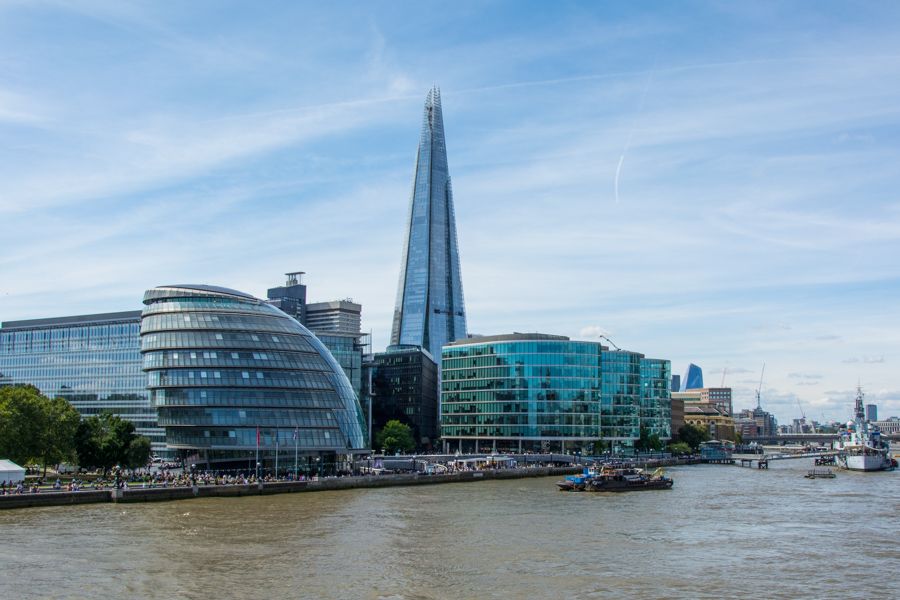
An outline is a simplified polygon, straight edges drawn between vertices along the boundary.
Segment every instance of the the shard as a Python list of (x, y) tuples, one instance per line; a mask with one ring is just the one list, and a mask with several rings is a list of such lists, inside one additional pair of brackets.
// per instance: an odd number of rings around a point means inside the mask
[(439, 88), (435, 87), (428, 93), (425, 103), (422, 128), (416, 159), (408, 222), (392, 329), (391, 341), (393, 345), (417, 345), (429, 351), (436, 362), (440, 365), (441, 347), (449, 342), (466, 337), (466, 320), (461, 279), (457, 238), (451, 184), (448, 167)]

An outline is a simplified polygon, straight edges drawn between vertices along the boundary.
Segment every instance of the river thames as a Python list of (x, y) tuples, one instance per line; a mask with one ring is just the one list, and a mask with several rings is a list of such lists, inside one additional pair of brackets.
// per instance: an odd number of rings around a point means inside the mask
[(768, 472), (730, 466), (702, 465), (669, 469), (675, 483), (673, 490), (622, 494), (563, 493), (556, 491), (553, 478), (532, 479), (121, 505), (107, 504), (10, 510), (0, 513), (1, 598), (369, 598), (373, 599), (682, 597), (699, 598), (883, 598), (900, 596), (900, 476), (896, 473), (838, 473), (835, 480), (804, 480), (810, 459), (773, 463)]

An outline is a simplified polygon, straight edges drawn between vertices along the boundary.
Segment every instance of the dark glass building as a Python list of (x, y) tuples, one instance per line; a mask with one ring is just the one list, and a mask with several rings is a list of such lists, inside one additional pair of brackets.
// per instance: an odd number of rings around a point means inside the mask
[(415, 167), (406, 236), (403, 253), (391, 338), (391, 345), (411, 345), (423, 347), (434, 357), (440, 357), (443, 344), (466, 337), (466, 323), (452, 192), (447, 159), (440, 93), (436, 86), (427, 95)]
[(267, 303), (241, 292), (203, 284), (155, 287), (145, 293), (141, 330), (141, 350), (151, 398), (159, 413), (159, 424), (165, 427), (168, 446), (181, 452), (192, 462), (247, 464), (259, 446), (263, 462), (270, 467), (277, 449), (282, 454), (285, 467), (296, 451), (310, 461), (315, 458), (329, 464), (351, 454), (365, 451), (362, 410), (344, 372), (323, 344), (295, 319)]
[(157, 423), (157, 415), (146, 389), (146, 377), (141, 370), (140, 343), (140, 311), (121, 312), (5, 322), (0, 329), (0, 384), (32, 384), (48, 397), (64, 397), (85, 417), (108, 411), (133, 423), (137, 434), (150, 438), (154, 454), (162, 454), (166, 451), (164, 431)]
[(612, 444), (617, 451), (627, 451), (639, 437), (642, 424), (663, 439), (670, 438), (670, 361), (645, 358), (642, 354), (621, 350), (611, 350), (597, 342), (573, 341), (566, 337), (540, 334), (512, 334), (459, 340), (444, 347), (442, 358), (442, 378), (441, 435), (449, 450), (472, 451), (498, 450), (504, 451), (578, 450), (591, 453), (595, 441), (601, 439)]
[(437, 366), (428, 351), (416, 346), (390, 346), (386, 352), (374, 354), (373, 391), (373, 426), (376, 431), (381, 429), (389, 420), (396, 419), (411, 426), (418, 448), (430, 449), (438, 436), (438, 421)]

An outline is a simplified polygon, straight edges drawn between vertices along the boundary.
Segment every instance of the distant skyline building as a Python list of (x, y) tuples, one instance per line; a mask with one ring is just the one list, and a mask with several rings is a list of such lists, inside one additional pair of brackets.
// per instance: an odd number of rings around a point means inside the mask
[(877, 415), (877, 404), (865, 404), (865, 416), (867, 421), (873, 422), (878, 420)]
[(682, 379), (682, 388), (678, 391), (686, 391), (696, 389), (704, 388), (702, 368), (692, 363), (690, 363)]
[(670, 388), (672, 392), (681, 392), (681, 376), (674, 373), (671, 377), (671, 383)]
[(439, 361), (444, 344), (466, 337), (466, 322), (452, 191), (447, 158), (440, 92), (435, 86), (428, 93), (425, 103), (422, 127), (416, 159), (405, 241), (391, 336), (391, 345), (414, 345), (423, 347)]
[(306, 303), (306, 319), (304, 324), (310, 329), (319, 332), (323, 331), (347, 333), (361, 333), (361, 316), (362, 306), (348, 299), (324, 302)]
[(282, 466), (286, 471), (296, 452), (304, 457), (307, 471), (314, 460), (333, 467), (351, 455), (365, 451), (364, 422), (359, 402), (343, 370), (321, 341), (295, 319), (271, 305), (248, 294), (216, 286), (200, 285), (178, 285), (153, 288), (145, 292), (141, 326), (141, 352), (151, 397), (159, 412), (159, 423), (166, 428), (166, 444), (185, 455), (189, 463), (245, 466), (258, 447), (263, 466), (272, 468), (276, 451), (282, 456)]
[(32, 384), (46, 396), (66, 398), (84, 418), (108, 411), (133, 423), (137, 434), (149, 437), (154, 454), (163, 454), (166, 449), (163, 429), (158, 426), (156, 410), (146, 389), (146, 375), (141, 371), (140, 326), (141, 311), (118, 312), (4, 322), (0, 328), (0, 384)]

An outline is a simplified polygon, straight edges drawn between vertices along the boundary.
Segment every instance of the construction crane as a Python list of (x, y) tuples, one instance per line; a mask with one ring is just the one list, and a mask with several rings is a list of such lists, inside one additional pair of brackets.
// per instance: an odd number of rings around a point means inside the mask
[(725, 377), (727, 372), (727, 366), (723, 368), (723, 370), (722, 379), (720, 384), (720, 388), (724, 388)]
[(621, 347), (620, 349), (611, 339), (604, 335), (599, 335), (598, 337), (609, 342), (612, 347), (617, 351), (621, 351)]
[(806, 417), (801, 403), (799, 397), (797, 397), (797, 401), (798, 407), (801, 413), (801, 417), (805, 422)]
[(757, 404), (757, 408), (761, 410), (761, 388), (763, 383), (763, 379), (765, 368), (765, 363), (763, 363), (761, 373), (759, 386), (756, 392)]

